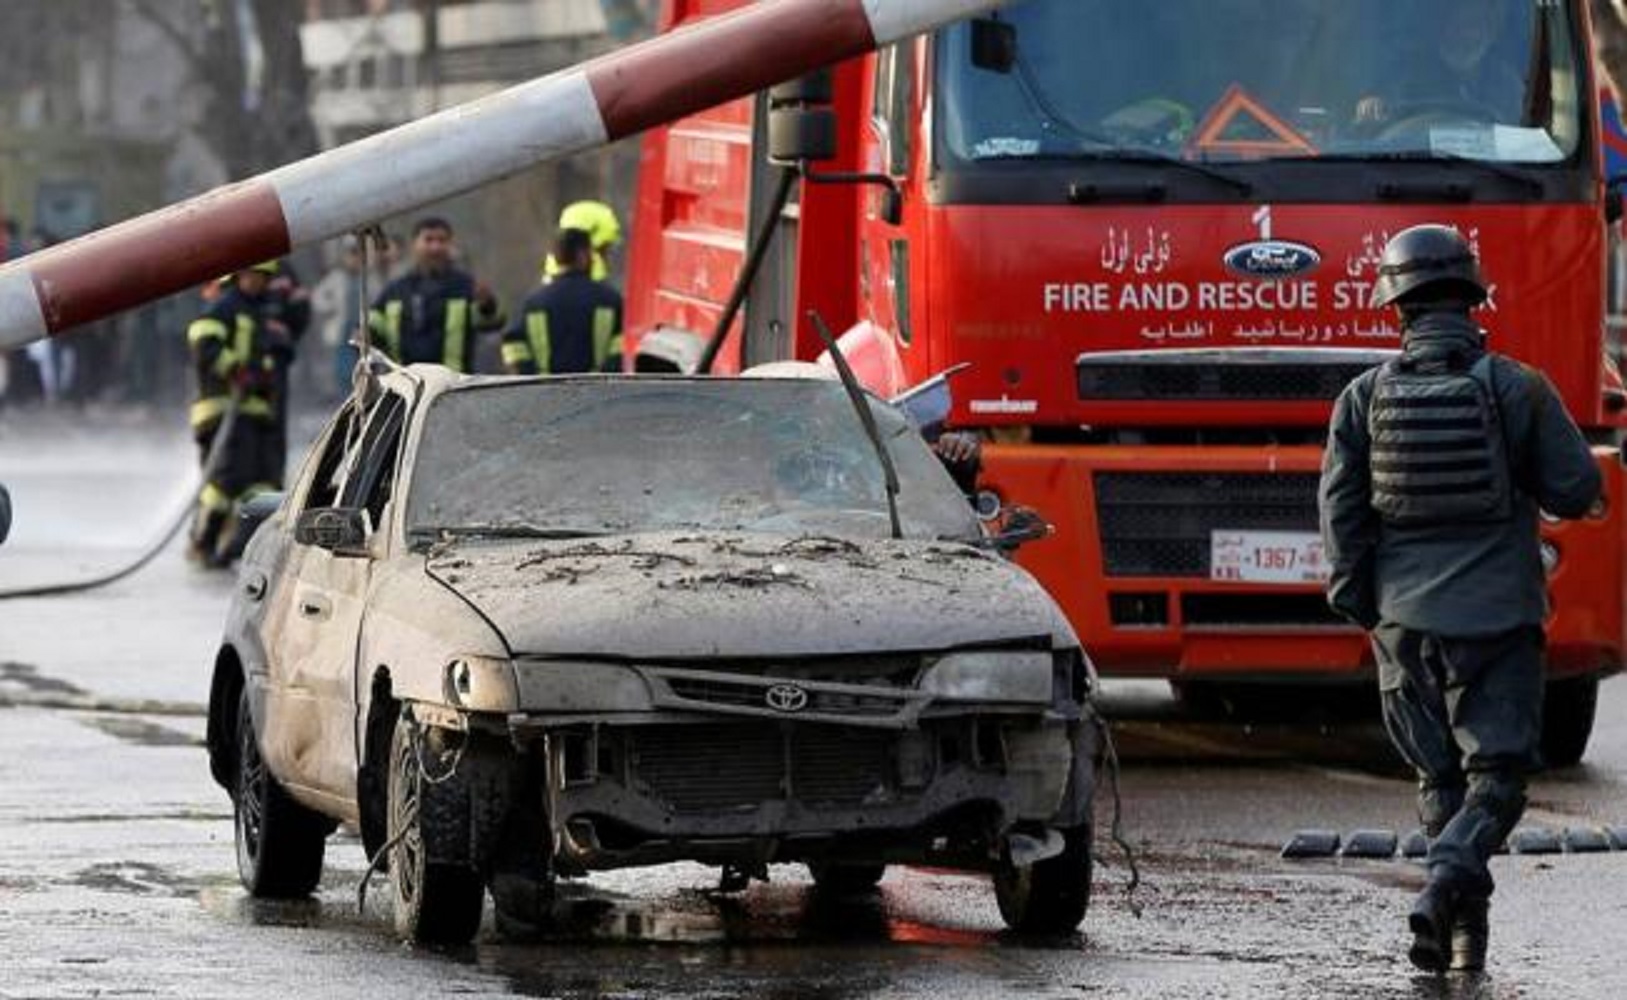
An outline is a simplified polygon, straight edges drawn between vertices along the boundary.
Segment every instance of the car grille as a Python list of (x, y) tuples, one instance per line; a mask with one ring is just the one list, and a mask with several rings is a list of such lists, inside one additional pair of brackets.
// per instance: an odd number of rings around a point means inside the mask
[[(769, 706), (766, 700), (767, 687), (762, 684), (741, 684), (715, 678), (678, 677), (659, 673), (663, 677), (673, 694), (682, 699), (714, 706), (766, 710)], [(906, 706), (908, 700), (894, 693), (893, 687), (874, 694), (849, 691), (831, 691), (814, 688), (805, 688), (808, 698), (806, 706), (798, 711), (814, 713), (880, 718), (895, 716)]]
[(1234, 364), (1094, 363), (1087, 357), (1078, 363), (1078, 389), (1081, 400), (1133, 401), (1138, 400), (1207, 400), (1317, 401), (1335, 399), (1346, 385), (1372, 366), (1372, 362)]
[[(774, 660), (706, 660), (703, 670), (720, 674), (801, 682), (820, 682), (898, 688), (912, 688), (923, 664), (921, 656), (908, 654), (883, 655)], [(676, 669), (696, 669), (694, 664), (671, 662), (663, 666)]]
[(793, 798), (807, 805), (857, 806), (891, 794), (895, 786), (891, 764), (894, 737), (882, 731), (857, 731), (843, 727), (753, 725), (650, 727), (629, 734), (633, 778), (678, 813), (750, 809), (763, 803)]
[(1151, 473), (1098, 472), (1093, 476), (1105, 572), (1111, 577), (1210, 577), (1211, 532), (1217, 529), (1277, 531), (1317, 531), (1316, 498), (1317, 474)]

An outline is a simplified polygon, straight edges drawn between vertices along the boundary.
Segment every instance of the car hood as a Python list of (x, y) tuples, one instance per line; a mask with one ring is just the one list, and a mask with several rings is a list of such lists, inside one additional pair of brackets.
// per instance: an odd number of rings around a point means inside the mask
[(936, 542), (694, 533), (641, 535), (562, 541), (466, 540), (438, 547), (427, 556), (427, 573), (465, 598), (494, 624), (515, 654), (678, 659), (773, 656), (812, 656), (947, 649), (971, 645), (1041, 639), (1063, 648), (1077, 644), (1058, 608), (1032, 577), (1009, 562), (969, 546)]

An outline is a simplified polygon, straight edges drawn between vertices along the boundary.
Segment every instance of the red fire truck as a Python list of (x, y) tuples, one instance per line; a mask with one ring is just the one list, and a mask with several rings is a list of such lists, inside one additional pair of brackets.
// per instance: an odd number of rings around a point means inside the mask
[[(1454, 224), (1476, 241), (1495, 289), (1482, 318), (1493, 347), (1543, 369), (1596, 443), (1610, 504), (1598, 518), (1544, 529), (1552, 603), (1547, 749), (1552, 764), (1579, 760), (1589, 737), (1599, 681), (1624, 660), (1623, 477), (1617, 446), (1627, 404), (1605, 337), (1607, 228), (1621, 209), (1604, 173), (1599, 93), (1583, 0), (1301, 0), (1270, 5), (1244, 0), (1020, 0), (996, 15), (839, 66), (830, 89), (780, 94), (792, 104), (830, 102), (836, 159), (808, 165), (789, 205), (775, 198), (785, 166), (766, 155), (775, 132), (766, 95), (721, 107), (647, 134), (627, 285), (632, 337), (703, 338), (718, 325), (754, 231), (776, 231), (718, 357), (718, 370), (820, 353), (809, 312), (843, 331), (878, 392), (892, 392), (960, 363), (953, 422), (985, 435), (988, 485), (1006, 501), (1038, 508), (1056, 531), (1022, 557), (1065, 607), (1105, 673), (1169, 678), (1185, 691), (1252, 682), (1358, 679), (1372, 670), (1364, 637), (1330, 617), (1322, 597), (1314, 495), (1330, 402), (1349, 380), (1399, 347), (1396, 321), (1369, 304), (1379, 254), (1389, 234), (1425, 220)], [(668, 30), (741, 4), (742, 0), (666, 0)]]

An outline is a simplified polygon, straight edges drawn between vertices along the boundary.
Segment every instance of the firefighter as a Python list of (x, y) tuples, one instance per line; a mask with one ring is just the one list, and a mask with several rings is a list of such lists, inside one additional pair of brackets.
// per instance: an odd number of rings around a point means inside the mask
[[(564, 208), (559, 219), (558, 230), (577, 229), (588, 233), (592, 244), (592, 256), (591, 276), (597, 281), (608, 281), (610, 274), (609, 258), (621, 239), (621, 227), (613, 208), (604, 202), (585, 200), (571, 203)], [(553, 281), (565, 269), (555, 253), (550, 253), (544, 263), (544, 283)]]
[(1387, 93), (1368, 94), (1357, 101), (1355, 124), (1376, 128), (1396, 124), (1413, 115), (1434, 124), (1443, 114), (1456, 112), (1460, 120), (1472, 125), (1474, 121), (1520, 123), (1528, 89), (1524, 74), (1492, 54), (1509, 11), (1503, 3), (1489, 4), (1484, 0), (1446, 0), (1437, 7), (1435, 40), (1429, 51), (1404, 59), (1392, 72), (1385, 74)]
[(1360, 376), (1339, 396), (1332, 418), (1319, 493), (1321, 532), (1332, 571), (1327, 593), (1333, 610), (1369, 631), (1377, 662), (1384, 717), (1391, 739), (1419, 776), (1419, 814), (1430, 840), (1427, 885), (1409, 913), (1412, 963), (1428, 971), (1477, 970), (1484, 966), (1493, 880), (1486, 864), (1524, 812), (1527, 775), (1539, 765), (1546, 582), (1539, 544), (1539, 510), (1570, 520), (1585, 515), (1599, 500), (1602, 481), (1587, 444), (1544, 375), (1488, 350), (1470, 312), (1488, 299), (1473, 247), (1454, 229), (1429, 224), (1405, 230), (1386, 245), (1378, 273), (1376, 303), (1398, 310), (1404, 335), (1400, 357)]
[(591, 235), (582, 229), (566, 228), (559, 232), (551, 259), (558, 261), (561, 270), (556, 279), (532, 292), (503, 336), (502, 356), (505, 367), (512, 374), (564, 374), (621, 370), (623, 298), (609, 285), (592, 277), (594, 255)]
[(413, 268), (390, 284), (376, 297), (368, 317), (375, 345), (401, 364), (439, 363), (457, 372), (474, 372), (475, 334), (503, 328), (506, 317), (491, 290), (454, 265), (454, 233), (449, 223), (440, 218), (425, 218), (414, 226), (411, 248)]
[[(223, 283), (221, 292), (187, 331), (198, 387), (197, 397), (190, 409), (190, 422), (208, 478), (200, 493), (189, 556), (208, 566), (228, 565), (235, 508), (256, 494), (275, 489), (281, 462), (274, 451), (277, 438), (276, 415), (276, 353), (286, 350), (290, 334), (283, 322), (268, 315), (274, 308), (269, 287), (278, 270), (274, 260), (239, 272)], [(235, 398), (236, 410), (214, 470), (206, 468), (214, 441)]]
[(274, 397), (276, 416), (268, 468), (274, 468), (276, 475), (270, 479), (279, 490), (283, 487), (286, 471), (288, 412), (290, 397), (290, 370), (295, 360), (301, 339), (309, 326), (312, 313), (309, 290), (302, 284), (290, 261), (275, 261), (265, 297), (264, 319), (281, 325), (286, 335), (277, 338), (272, 348), (276, 381)]

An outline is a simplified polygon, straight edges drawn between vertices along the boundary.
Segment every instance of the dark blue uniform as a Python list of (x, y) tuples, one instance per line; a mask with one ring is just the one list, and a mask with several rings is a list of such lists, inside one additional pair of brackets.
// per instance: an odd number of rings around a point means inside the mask
[(621, 296), (613, 288), (582, 271), (567, 271), (531, 294), (504, 334), (502, 352), (505, 368), (516, 374), (565, 374), (621, 370), (623, 304)]
[(401, 364), (428, 363), (441, 364), (457, 372), (474, 372), (474, 334), (502, 328), (505, 318), (497, 303), (477, 304), (474, 279), (465, 272), (451, 269), (438, 273), (415, 271), (391, 282), (376, 298), (368, 316), (376, 346)]

